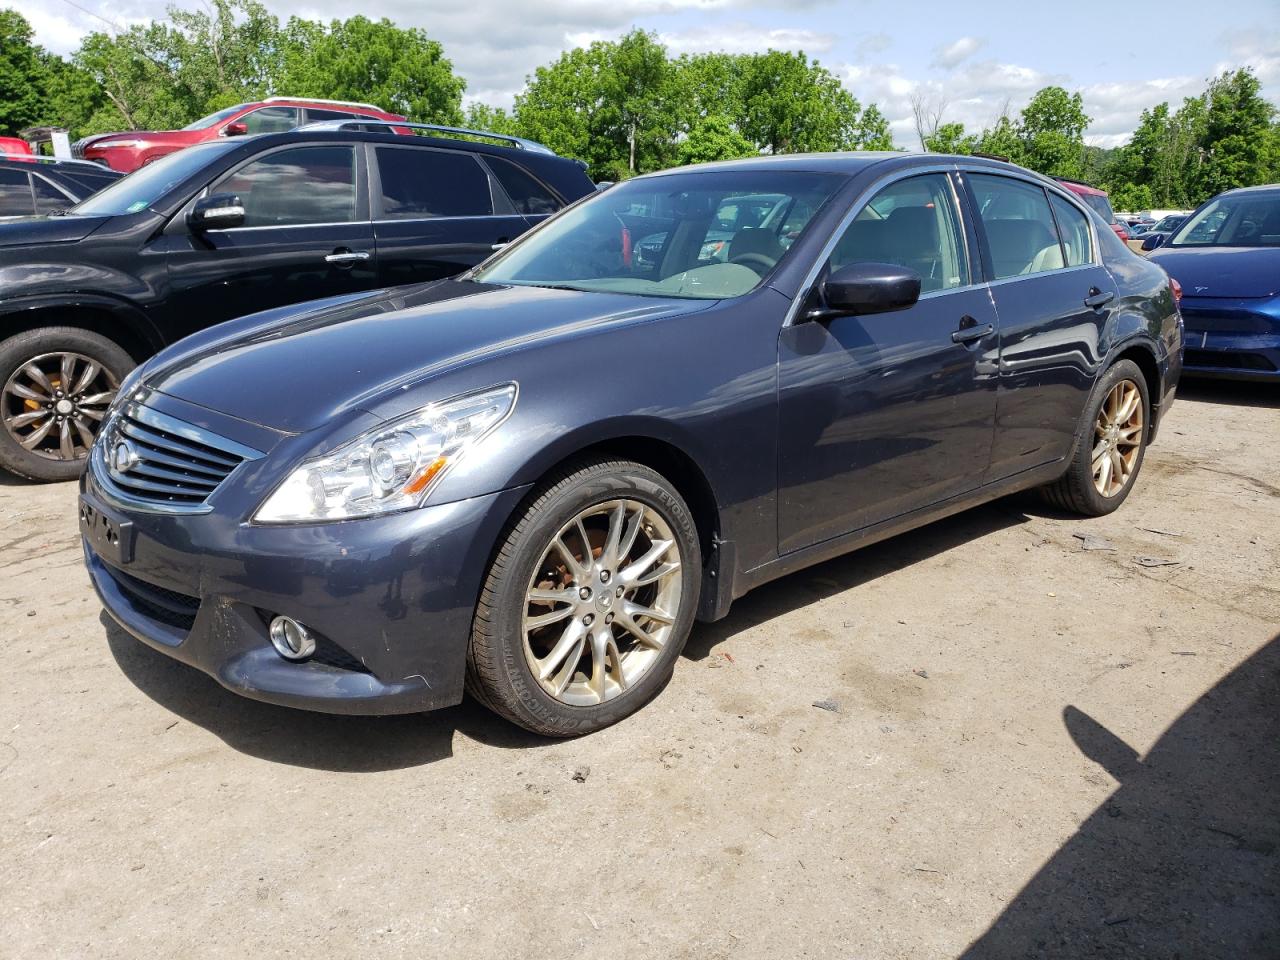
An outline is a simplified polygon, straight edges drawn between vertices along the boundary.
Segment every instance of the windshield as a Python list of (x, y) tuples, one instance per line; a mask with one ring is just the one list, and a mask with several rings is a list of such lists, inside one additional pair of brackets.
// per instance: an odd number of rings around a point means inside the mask
[(685, 173), (639, 179), (615, 186), (553, 220), (474, 275), (475, 281), (696, 299), (718, 299), (741, 296), (758, 286), (773, 270), (821, 207), (844, 182), (843, 176), (802, 172), (744, 172)]
[(1244, 193), (1222, 196), (1212, 201), (1191, 217), (1187, 222), (1170, 240), (1170, 246), (1196, 246), (1265, 247), (1280, 246), (1280, 191)]
[(165, 156), (116, 181), (68, 211), (68, 215), (91, 216), (112, 216), (136, 213), (148, 208), (170, 190), (206, 165), (218, 154), (237, 145), (237, 141), (231, 140), (196, 145)]
[(206, 129), (215, 125), (245, 109), (248, 104), (242, 104), (229, 107), (199, 119), (181, 129), (190, 131)]
[(1181, 223), (1184, 218), (1178, 215), (1171, 215), (1163, 218), (1151, 228), (1152, 232), (1165, 232), (1173, 230)]

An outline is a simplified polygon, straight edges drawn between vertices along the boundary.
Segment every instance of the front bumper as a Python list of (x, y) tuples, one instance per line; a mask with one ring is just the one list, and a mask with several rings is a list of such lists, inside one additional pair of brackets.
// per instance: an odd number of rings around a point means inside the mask
[[(107, 612), (128, 632), (157, 650), (203, 671), (234, 692), (262, 701), (330, 713), (383, 714), (417, 712), (455, 704), (462, 699), (466, 649), (474, 609), (492, 549), (506, 519), (525, 492), (523, 488), (382, 517), (340, 523), (290, 526), (257, 526), (237, 522), (220, 513), (170, 514), (126, 509), (87, 472), (82, 482), (81, 528), (87, 569)], [(271, 647), (266, 625), (276, 613), (294, 617), (319, 635), (317, 655), (303, 663), (285, 661)], [(107, 542), (94, 532), (94, 516), (113, 519), (118, 542)]]
[(1280, 381), (1280, 306), (1273, 301), (1184, 298), (1182, 310), (1186, 327), (1184, 368), (1188, 374), (1233, 379)]

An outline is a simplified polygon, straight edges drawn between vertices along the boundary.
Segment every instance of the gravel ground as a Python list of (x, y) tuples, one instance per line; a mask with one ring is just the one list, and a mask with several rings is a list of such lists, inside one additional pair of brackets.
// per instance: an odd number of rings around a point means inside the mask
[(1059, 516), (1028, 497), (1002, 501), (787, 578), (742, 599), (723, 623), (697, 627), (671, 684), (651, 706), (617, 728), (574, 742), (545, 742), (524, 734), (469, 704), (430, 715), (372, 719), (314, 716), (242, 700), (107, 625), (82, 570), (71, 484), (38, 487), (0, 479), (0, 637), (9, 667), (0, 676), (0, 949), (4, 957), (625, 957), (629, 958), (1280, 957), (1280, 393), (1263, 387), (1185, 385), (1127, 505), (1110, 517), (1086, 522)]

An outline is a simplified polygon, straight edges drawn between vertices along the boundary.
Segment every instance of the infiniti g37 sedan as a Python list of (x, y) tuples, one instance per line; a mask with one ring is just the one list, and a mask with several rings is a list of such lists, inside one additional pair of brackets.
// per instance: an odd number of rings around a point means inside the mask
[[(211, 328), (169, 347), (126, 379), (98, 435), (81, 488), (80, 519), (88, 572), (107, 611), (133, 636), (251, 698), (326, 712), (415, 712), (457, 703), (466, 690), (510, 720), (546, 735), (598, 730), (640, 708), (669, 678), (694, 621), (725, 617), (734, 598), (773, 578), (1003, 494), (1039, 486), (1057, 506), (1090, 516), (1114, 511), (1128, 495), (1180, 375), (1183, 328), (1167, 274), (1129, 251), (1107, 225), (1058, 184), (999, 161), (890, 153), (752, 159), (638, 177), (571, 206), (477, 268), (450, 280), (272, 310)], [(725, 234), (726, 215), (764, 196), (771, 214)]]

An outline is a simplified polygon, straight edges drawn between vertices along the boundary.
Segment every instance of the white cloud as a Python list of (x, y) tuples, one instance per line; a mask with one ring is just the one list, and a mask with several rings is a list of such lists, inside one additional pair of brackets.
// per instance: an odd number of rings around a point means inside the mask
[(833, 47), (836, 38), (831, 34), (796, 28), (781, 28), (771, 29), (740, 22), (720, 25), (716, 27), (703, 27), (681, 32), (660, 33), (659, 38), (673, 55), (709, 52), (748, 53), (759, 52), (769, 49), (804, 52), (808, 54), (827, 52)]
[(973, 56), (985, 43), (984, 39), (968, 36), (960, 38), (952, 43), (937, 48), (932, 62), (934, 66), (946, 69), (951, 69)]

